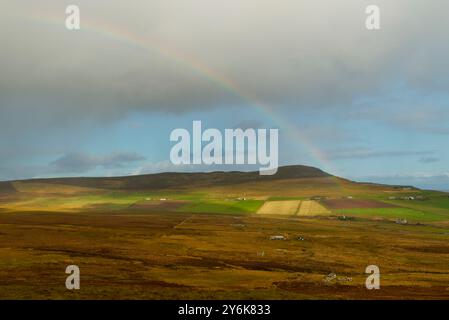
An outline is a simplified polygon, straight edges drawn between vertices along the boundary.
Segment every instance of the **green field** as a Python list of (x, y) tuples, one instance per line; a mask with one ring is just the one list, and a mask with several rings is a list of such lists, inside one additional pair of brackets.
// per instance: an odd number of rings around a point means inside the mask
[(395, 219), (406, 219), (412, 222), (419, 222), (440, 221), (447, 220), (449, 217), (448, 215), (442, 215), (406, 208), (399, 207), (397, 208), (377, 208), (367, 209), (363, 208), (359, 209), (345, 209), (335, 210), (334, 212), (341, 215), (356, 216), (365, 217)]
[(183, 212), (202, 213), (208, 213), (231, 214), (244, 214), (255, 213), (262, 205), (265, 201), (257, 200), (240, 200), (242, 201), (234, 200), (227, 200), (216, 201), (211, 200), (209, 201), (204, 201), (194, 202), (190, 204), (183, 206), (179, 211)]

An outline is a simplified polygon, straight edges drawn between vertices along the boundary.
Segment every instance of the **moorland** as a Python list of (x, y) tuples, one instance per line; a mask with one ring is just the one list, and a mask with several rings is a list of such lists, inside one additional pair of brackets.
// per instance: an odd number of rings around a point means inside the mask
[[(59, 178), (0, 182), (0, 299), (445, 299), (449, 298), (449, 193), (422, 190), (409, 186), (393, 186), (355, 182), (328, 174), (316, 168), (303, 166), (281, 167), (274, 176), (262, 176), (255, 172), (170, 173), (110, 178)], [(72, 291), (65, 289), (65, 267), (73, 264), (79, 266), (81, 273), (81, 289)], [(381, 274), (381, 289), (367, 291), (365, 267), (373, 264), (379, 266)]]

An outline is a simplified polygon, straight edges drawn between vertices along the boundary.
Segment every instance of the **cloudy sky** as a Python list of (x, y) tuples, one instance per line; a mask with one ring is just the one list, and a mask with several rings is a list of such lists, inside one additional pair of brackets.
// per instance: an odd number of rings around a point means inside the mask
[[(417, 185), (423, 187), (449, 190), (449, 39), (448, 0), (442, 0), (175, 0), (100, 0), (50, 1), (0, 0), (0, 180), (63, 176), (108, 176), (179, 170), (207, 170), (212, 168), (173, 167), (169, 162), (170, 132), (176, 128), (191, 128), (193, 120), (201, 120), (204, 127), (225, 128), (248, 127), (279, 129), (279, 160), (281, 164), (304, 164), (316, 166), (335, 174), (358, 180)], [(81, 11), (81, 31), (68, 31), (65, 26), (65, 7), (70, 4), (77, 4)], [(365, 28), (366, 7), (372, 3), (381, 9), (381, 30), (370, 31)]]

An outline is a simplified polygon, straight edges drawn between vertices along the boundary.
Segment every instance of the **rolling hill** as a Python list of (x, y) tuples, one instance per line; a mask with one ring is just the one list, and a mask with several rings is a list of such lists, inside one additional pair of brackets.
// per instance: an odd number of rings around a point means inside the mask
[[(275, 175), (262, 176), (257, 172), (242, 172), (234, 171), (228, 172), (192, 173), (172, 173), (172, 172), (131, 176), (113, 177), (108, 178), (98, 177), (61, 178), (21, 180), (20, 183), (36, 183), (53, 184), (92, 188), (108, 189), (137, 190), (174, 188), (219, 186), (246, 183), (255, 182), (262, 182), (291, 179), (316, 178), (329, 178), (331, 175), (317, 168), (307, 166), (298, 165), (281, 167)], [(0, 190), (5, 192), (12, 191), (12, 184), (19, 181), (12, 181), (10, 182), (0, 182)]]
[[(4, 182), (0, 182), (0, 210), (25, 211), (67, 211), (84, 212), (94, 210), (112, 211), (129, 210), (139, 210), (147, 212), (178, 212), (236, 214), (246, 214), (303, 215), (307, 216), (340, 214), (390, 218), (406, 218), (419, 221), (444, 220), (448, 219), (449, 199), (445, 193), (420, 190), (409, 186), (392, 186), (369, 183), (360, 183), (334, 176), (314, 167), (297, 165), (281, 167), (274, 176), (262, 176), (257, 172), (166, 173), (106, 178), (94, 177), (37, 179)], [(404, 201), (405, 197), (414, 201)]]

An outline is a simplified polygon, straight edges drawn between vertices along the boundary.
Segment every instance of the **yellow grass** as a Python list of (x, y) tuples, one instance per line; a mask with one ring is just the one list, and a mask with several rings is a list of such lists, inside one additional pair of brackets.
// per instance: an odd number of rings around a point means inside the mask
[(316, 201), (308, 200), (301, 201), (299, 200), (289, 200), (287, 201), (269, 201), (265, 202), (263, 206), (259, 209), (257, 213), (263, 215), (294, 215), (309, 216), (329, 214), (331, 212)]
[(311, 216), (312, 215), (316, 215), (329, 214), (330, 212), (329, 210), (316, 201), (306, 200), (308, 201), (302, 201), (297, 214), (300, 215), (307, 215)]
[(274, 215), (292, 215), (296, 214), (300, 205), (301, 201), (299, 200), (289, 200), (287, 201), (269, 201), (265, 202), (263, 206), (259, 209), (257, 213), (259, 214)]

